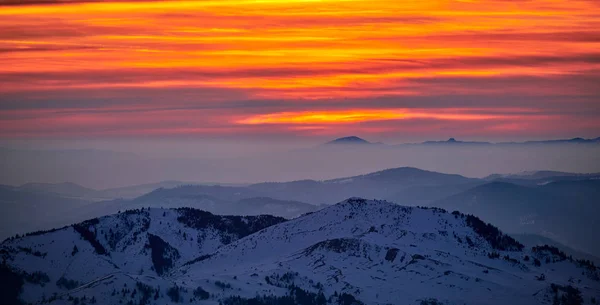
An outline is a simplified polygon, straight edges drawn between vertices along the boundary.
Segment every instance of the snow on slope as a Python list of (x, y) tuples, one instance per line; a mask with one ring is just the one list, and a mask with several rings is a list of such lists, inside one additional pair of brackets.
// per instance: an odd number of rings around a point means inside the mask
[(139, 277), (150, 279), (151, 282), (167, 272), (173, 267), (201, 255), (213, 252), (222, 246), (270, 225), (282, 222), (285, 219), (271, 216), (219, 216), (197, 210), (183, 208), (174, 210), (160, 209), (133, 210), (110, 216), (103, 217), (60, 229), (3, 242), (0, 251), (3, 264), (8, 264), (13, 270), (30, 277), (34, 274), (42, 275), (37, 280), (27, 281), (21, 294), (23, 300), (30, 303), (64, 293), (85, 283), (91, 283), (102, 277), (112, 276), (106, 279), (112, 281), (117, 277), (134, 280)]
[[(441, 210), (406, 207), (382, 201), (370, 201), (354, 198), (293, 220), (282, 222), (277, 218), (220, 218), (207, 221), (208, 215), (196, 210), (174, 210), (152, 209), (125, 216), (121, 214), (102, 218), (97, 225), (82, 225), (95, 230), (99, 245), (107, 249), (108, 255), (101, 255), (71, 227), (53, 232), (2, 243), (4, 261), (15, 271), (45, 271), (51, 279), (43, 286), (26, 282), (21, 297), (30, 303), (55, 293), (64, 296), (52, 300), (51, 304), (81, 304), (83, 296), (89, 304), (91, 298), (100, 304), (170, 304), (176, 301), (186, 304), (248, 304), (248, 299), (278, 301), (280, 305), (289, 295), (298, 304), (351, 304), (352, 299), (369, 304), (552, 304), (554, 297), (582, 298), (588, 304), (593, 297), (600, 300), (600, 285), (597, 268), (573, 260), (552, 248), (525, 249), (517, 242), (473, 217)], [(79, 287), (58, 288), (54, 282), (61, 277), (76, 280)], [(127, 233), (127, 237), (116, 243), (102, 235), (110, 230)], [(167, 268), (158, 273), (153, 261), (153, 251), (169, 264)], [(48, 254), (44, 258), (20, 251), (9, 252), (20, 247)], [(165, 242), (156, 242), (153, 247), (147, 246), (155, 235)], [(77, 245), (79, 252), (72, 256), (73, 245)]]

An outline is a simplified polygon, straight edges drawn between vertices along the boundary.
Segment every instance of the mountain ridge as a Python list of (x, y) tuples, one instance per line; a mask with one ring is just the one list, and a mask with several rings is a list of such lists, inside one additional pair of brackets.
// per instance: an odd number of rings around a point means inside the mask
[[(517, 141), (500, 142), (480, 141), (463, 141), (452, 137), (447, 140), (427, 140), (422, 142), (412, 143), (404, 143), (392, 145), (390, 146), (417, 145), (525, 145), (548, 144), (596, 144), (600, 143), (600, 137), (594, 138), (586, 138), (578, 137), (566, 139), (542, 140), (528, 140), (519, 142)], [(370, 142), (362, 138), (355, 136), (348, 136), (346, 137), (338, 138), (325, 143), (325, 145), (332, 144), (384, 144), (380, 142), (376, 143)]]
[(438, 200), (431, 202), (430, 205), (448, 209), (455, 209), (489, 219), (493, 219), (496, 225), (513, 233), (541, 234), (578, 250), (590, 253), (597, 256), (600, 250), (593, 234), (598, 228), (594, 217), (600, 210), (596, 203), (600, 197), (600, 180), (592, 179), (559, 181), (537, 184), (516, 184), (509, 181), (492, 181)]
[[(200, 301), (209, 304), (264, 304), (257, 301), (292, 299), (290, 304), (340, 304), (341, 298), (354, 300), (355, 304), (398, 304), (397, 291), (403, 291), (403, 304), (420, 304), (424, 301), (436, 302), (431, 304), (502, 304), (510, 300), (517, 304), (547, 304), (554, 296), (560, 297), (568, 291), (587, 300), (600, 294), (597, 267), (582, 261), (577, 261), (550, 247), (527, 249), (513, 239), (475, 217), (457, 212), (449, 213), (442, 209), (407, 207), (383, 201), (351, 198), (321, 210), (287, 221), (265, 216), (231, 219), (192, 209), (151, 209), (128, 211), (53, 231), (5, 241), (0, 246), (4, 264), (0, 272), (22, 278), (24, 289), (20, 296), (31, 302), (44, 299), (51, 304), (71, 304), (92, 299), (101, 304), (127, 303), (146, 304), (191, 303)], [(246, 219), (259, 226), (251, 230)], [(305, 298), (320, 302), (306, 303)], [(216, 216), (220, 221), (211, 221)]]
[(346, 136), (348, 137), (343, 137), (335, 139), (325, 143), (325, 145), (337, 145), (341, 144), (350, 145), (358, 145), (375, 144), (356, 136)]
[[(182, 184), (176, 180), (157, 189), (144, 185), (143, 189), (152, 191), (130, 199), (95, 200), (81, 199), (72, 193), (61, 195), (53, 192), (37, 191), (29, 191), (10, 186), (0, 187), (2, 198), (6, 200), (4, 207), (4, 220), (0, 226), (0, 239), (32, 230), (48, 229), (52, 226), (58, 226), (117, 212), (121, 210), (145, 207), (177, 207), (188, 206), (206, 210), (219, 214), (243, 213), (250, 215), (263, 213), (292, 218), (317, 209), (328, 203), (341, 201), (350, 197), (376, 198), (400, 203), (404, 205), (415, 205), (428, 206), (435, 202), (490, 182), (504, 182), (536, 188), (545, 186), (544, 190), (557, 189), (552, 193), (563, 199), (561, 192), (579, 193), (579, 200), (593, 199), (593, 181), (600, 179), (600, 174), (577, 174), (547, 171), (529, 172), (527, 176), (512, 177), (508, 175), (489, 176), (483, 179), (423, 170), (412, 167), (399, 167), (364, 174), (325, 180), (301, 180), (286, 182), (269, 182), (240, 186), (197, 184)], [(253, 205), (237, 204), (240, 200), (263, 198), (262, 202), (256, 199), (245, 202)], [(119, 190), (115, 194), (123, 194), (132, 192)], [(32, 208), (31, 203), (45, 203)], [(568, 184), (560, 181), (574, 181)], [(14, 221), (22, 218), (20, 224)]]

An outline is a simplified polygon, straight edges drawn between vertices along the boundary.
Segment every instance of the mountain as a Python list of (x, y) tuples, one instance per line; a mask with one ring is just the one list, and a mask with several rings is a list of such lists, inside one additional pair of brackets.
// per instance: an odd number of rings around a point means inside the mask
[[(408, 205), (425, 205), (430, 202), (465, 190), (482, 182), (476, 179), (467, 178), (457, 175), (445, 174), (404, 167), (386, 170), (364, 175), (321, 181), (308, 180), (279, 183), (261, 183), (248, 186), (231, 186), (190, 184), (184, 185), (179, 181), (167, 181), (159, 183), (104, 190), (94, 190), (70, 183), (52, 184), (31, 183), (18, 187), (5, 186), (0, 191), (0, 219), (6, 220), (0, 223), (0, 239), (34, 230), (42, 230), (70, 224), (92, 218), (115, 213), (126, 209), (191, 207), (209, 211), (218, 214), (252, 215), (263, 214), (270, 214), (287, 218), (294, 218), (306, 213), (315, 211), (323, 204), (340, 201), (353, 196), (393, 200)], [(126, 198), (144, 191), (148, 193), (132, 198)], [(151, 189), (156, 186), (166, 186), (155, 189)]]
[(595, 144), (600, 143), (600, 137), (592, 139), (588, 139), (577, 137), (578, 138), (564, 139), (553, 140), (537, 141), (528, 141), (521, 143), (524, 144)]
[(134, 199), (123, 199), (99, 202), (76, 212), (82, 219), (110, 214), (127, 209), (154, 208), (172, 208), (189, 207), (202, 210), (221, 215), (255, 215), (268, 214), (288, 218), (294, 218), (306, 213), (312, 212), (320, 208), (314, 205), (297, 201), (275, 199), (268, 197), (263, 197), (247, 188), (215, 186), (181, 186), (170, 189), (158, 189)]
[(349, 136), (347, 137), (338, 138), (329, 142), (325, 143), (325, 145), (335, 145), (344, 144), (348, 145), (348, 144), (352, 145), (356, 144), (360, 145), (367, 144), (374, 144), (356, 136)]
[(554, 196), (567, 196), (571, 199), (569, 203), (573, 209), (577, 203), (589, 208), (595, 208), (597, 212), (600, 212), (600, 206), (598, 203), (600, 199), (600, 179), (596, 178), (580, 180), (563, 180), (544, 183), (538, 187), (545, 192)]
[(405, 205), (415, 205), (441, 198), (463, 191), (480, 183), (479, 179), (472, 179), (457, 175), (432, 172), (409, 167), (400, 167), (362, 175), (320, 181), (306, 180), (278, 183), (262, 183), (250, 185), (249, 188), (266, 196), (279, 199), (295, 200), (315, 204), (323, 204), (329, 202), (338, 202), (350, 197), (356, 197), (373, 198), (396, 201)]
[[(178, 181), (171, 181), (106, 190), (94, 190), (69, 183), (55, 184), (27, 184), (20, 187), (0, 186), (0, 220), (0, 239), (33, 230), (40, 230), (66, 225), (128, 209), (192, 207), (223, 215), (227, 214), (244, 215), (268, 214), (289, 218), (293, 218), (320, 209), (323, 204), (338, 202), (350, 197), (360, 197), (387, 200), (406, 205), (428, 206), (443, 200), (457, 202), (448, 204), (447, 209), (456, 209), (491, 217), (502, 215), (503, 219), (489, 218), (508, 231), (518, 233), (540, 233), (540, 225), (535, 231), (528, 230), (533, 227), (520, 225), (520, 220), (508, 223), (507, 219), (521, 219), (523, 213), (541, 215), (539, 211), (546, 208), (544, 201), (561, 207), (570, 202), (578, 202), (586, 206), (585, 210), (572, 209), (568, 213), (556, 212), (564, 217), (576, 217), (563, 220), (560, 223), (576, 222), (580, 219), (588, 219), (598, 211), (593, 204), (600, 197), (595, 191), (600, 174), (575, 174), (545, 171), (526, 173), (515, 176), (492, 176), (485, 179), (468, 178), (463, 176), (427, 171), (409, 167), (399, 167), (362, 175), (326, 180), (305, 180), (276, 183), (271, 182), (237, 186), (188, 184)], [(521, 190), (534, 192), (523, 197), (516, 197), (519, 192), (508, 191), (490, 195), (480, 194), (479, 198), (487, 198), (495, 205), (503, 205), (499, 198), (507, 196), (506, 200), (518, 206), (525, 198), (536, 208), (525, 211), (517, 209), (500, 211), (499, 215), (491, 215), (485, 209), (481, 212), (460, 206), (476, 194), (466, 194), (462, 198), (454, 196), (491, 182), (506, 183), (513, 185), (530, 187)], [(579, 237), (573, 238), (562, 236), (559, 241), (575, 248), (587, 247), (590, 243)], [(546, 231), (563, 235), (556, 227)], [(582, 228), (575, 230), (566, 228), (570, 231), (581, 232)], [(574, 245), (573, 240), (580, 240)]]
[(50, 193), (69, 198), (78, 198), (95, 201), (99, 200), (127, 198), (135, 198), (151, 192), (158, 189), (164, 189), (175, 188), (181, 186), (212, 186), (216, 185), (223, 186), (239, 186), (239, 184), (224, 184), (208, 183), (186, 182), (174, 180), (168, 180), (155, 183), (151, 183), (98, 190), (85, 187), (71, 182), (57, 183), (28, 183), (14, 188), (17, 190), (44, 193)]
[(317, 206), (298, 201), (280, 200), (267, 197), (255, 197), (251, 198), (242, 199), (232, 204), (230, 213), (222, 212), (219, 214), (231, 214), (233, 213), (243, 215), (250, 215), (267, 214), (279, 216), (289, 219), (295, 218), (304, 214), (313, 212), (321, 208)]
[(186, 182), (174, 180), (167, 181), (160, 181), (162, 182), (144, 184), (115, 188), (105, 189), (100, 191), (105, 198), (115, 199), (118, 198), (135, 198), (143, 195), (153, 191), (160, 188), (173, 188), (184, 185), (195, 185), (199, 183)]
[(163, 199), (176, 197), (187, 198), (193, 198), (198, 195), (206, 195), (220, 199), (220, 200), (233, 201), (246, 198), (256, 197), (258, 193), (254, 192), (253, 190), (246, 187), (235, 187), (215, 185), (211, 186), (207, 185), (188, 185), (172, 188), (159, 188), (149, 193), (136, 198), (135, 201), (143, 201), (147, 198), (153, 198), (151, 199), (161, 198)]
[(597, 265), (600, 265), (600, 258), (589, 254), (584, 252), (581, 252), (558, 242), (550, 238), (543, 236), (535, 234), (511, 234), (512, 238), (513, 237), (527, 247), (530, 247), (547, 245), (555, 247), (568, 255), (582, 259), (588, 260), (592, 262)]
[(29, 303), (42, 301), (49, 304), (170, 304), (174, 303), (239, 304), (507, 304), (550, 304), (553, 299), (575, 301), (579, 304), (600, 296), (599, 270), (592, 263), (574, 260), (552, 246), (526, 249), (518, 242), (475, 217), (436, 209), (405, 207), (386, 202), (354, 198), (289, 221), (269, 216), (247, 217), (218, 216), (192, 209), (150, 209), (131, 211), (88, 221), (68, 227), (5, 241), (0, 248), (3, 262), (0, 266), (0, 276), (3, 280), (2, 302), (11, 305), (18, 297)]
[(13, 188), (16, 190), (43, 193), (49, 193), (68, 198), (77, 198), (94, 201), (110, 199), (125, 198), (134, 198), (153, 191), (160, 188), (172, 188), (184, 185), (194, 185), (199, 183), (194, 183), (178, 181), (163, 181), (156, 183), (152, 183), (114, 188), (99, 190), (88, 188), (71, 182), (55, 183), (28, 183)]
[[(87, 219), (111, 214), (129, 208), (123, 204), (126, 200), (105, 200), (112, 198), (111, 195), (122, 194), (133, 194), (144, 189), (147, 186), (129, 187), (113, 190), (96, 190), (84, 187), (77, 184), (65, 182), (67, 183), (28, 183), (17, 187), (11, 186), (0, 186), (0, 239), (32, 231), (45, 230), (58, 226), (62, 226)], [(139, 205), (134, 208), (144, 207)]]
[[(363, 175), (319, 181), (311, 180), (260, 183), (247, 186), (197, 185), (186, 185), (173, 188), (161, 188), (131, 200), (122, 200), (102, 203), (102, 205), (116, 205), (111, 213), (124, 209), (134, 209), (144, 207), (178, 207), (187, 206), (207, 210), (216, 214), (247, 213), (268, 213), (288, 218), (293, 218), (305, 213), (313, 211), (320, 205), (332, 202), (338, 202), (350, 197), (360, 197), (392, 200), (407, 205), (423, 204), (461, 192), (484, 182), (478, 179), (467, 178), (459, 175), (439, 173), (407, 167), (389, 169)], [(291, 213), (292, 205), (299, 213)], [(253, 209), (247, 206), (252, 203)]]
[[(93, 288), (88, 282), (101, 281), (114, 281), (121, 282), (121, 277), (125, 278), (132, 290), (136, 287), (135, 278), (153, 277), (166, 275), (170, 269), (198, 256), (211, 253), (221, 246), (284, 220), (273, 216), (242, 217), (238, 216), (217, 216), (207, 212), (185, 208), (171, 210), (161, 209), (131, 210), (115, 215), (92, 219), (81, 223), (55, 230), (30, 234), (26, 237), (8, 240), (2, 243), (1, 251), (4, 268), (2, 276), (9, 272), (16, 272), (26, 282), (21, 297), (27, 302), (34, 302), (51, 299), (53, 295), (61, 295), (65, 290)], [(4, 295), (0, 302), (6, 305), (6, 299), (15, 297)], [(59, 304), (65, 303), (66, 299), (55, 302)], [(165, 279), (159, 279), (157, 283), (164, 283)], [(110, 304), (114, 302), (100, 302), (100, 304)], [(86, 282), (87, 286), (79, 287)], [(113, 284), (113, 288), (121, 288)]]
[[(106, 193), (101, 191), (92, 190), (95, 195), (87, 189), (68, 183), (63, 184), (28, 184), (20, 187), (0, 186), (0, 239), (32, 231), (44, 230), (114, 213), (128, 209), (153, 208), (168, 208), (191, 207), (208, 211), (218, 214), (251, 215), (269, 214), (289, 218), (293, 218), (320, 208), (314, 205), (298, 201), (274, 199), (264, 196), (245, 187), (214, 186), (200, 185), (183, 185), (171, 188), (160, 188), (138, 197), (131, 199), (100, 200), (96, 197)], [(147, 187), (145, 186), (119, 189), (112, 194), (132, 194)], [(84, 191), (79, 194), (74, 191), (80, 189)], [(164, 182), (159, 185), (169, 184)]]
[(441, 145), (526, 145), (549, 144), (596, 144), (600, 143), (600, 137), (592, 139), (587, 139), (578, 137), (578, 138), (567, 139), (549, 140), (534, 141), (514, 142), (499, 142), (475, 141), (465, 141), (457, 140), (454, 138), (450, 138), (445, 141), (426, 141), (419, 143), (409, 143), (401, 144), (398, 146), (407, 145), (430, 145), (434, 144)]
[(454, 138), (450, 138), (446, 141), (426, 141), (419, 144), (423, 144), (425, 145), (438, 144), (447, 144), (454, 145), (467, 144), (484, 145), (493, 144), (489, 142), (465, 141), (461, 141), (457, 140)]
[(484, 180), (494, 182), (504, 182), (523, 186), (536, 187), (554, 183), (551, 188), (557, 187), (571, 181), (575, 184), (582, 185), (591, 183), (594, 184), (594, 180), (600, 180), (600, 173), (573, 173), (553, 171), (531, 171), (529, 172), (524, 172), (516, 174), (493, 174), (482, 179)]
[(596, 177), (600, 177), (600, 173), (574, 173), (555, 171), (526, 171), (521, 173), (511, 174), (492, 174), (482, 179), (487, 180), (496, 180), (503, 179), (507, 180), (511, 179), (518, 180), (549, 180), (576, 180), (588, 179)]
[(600, 246), (596, 232), (600, 231), (600, 226), (597, 221), (597, 216), (600, 212), (600, 180), (588, 179), (589, 180), (558, 181), (531, 186), (527, 186), (504, 182), (493, 182), (481, 185), (451, 196), (433, 202), (429, 205), (451, 210), (457, 210), (476, 215), (492, 221), (502, 229), (512, 233), (526, 233), (543, 235), (573, 248), (599, 256), (600, 252)]

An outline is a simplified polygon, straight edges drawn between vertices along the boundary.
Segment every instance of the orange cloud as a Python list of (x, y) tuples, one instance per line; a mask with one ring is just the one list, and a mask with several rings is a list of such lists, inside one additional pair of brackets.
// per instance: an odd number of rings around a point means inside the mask
[[(487, 119), (501, 120), (483, 113), (465, 114), (448, 112), (469, 97), (479, 97), (466, 108), (502, 108), (502, 102), (512, 103), (517, 97), (527, 104), (531, 96), (545, 96), (525, 106), (552, 112), (573, 108), (584, 114), (577, 118), (594, 127), (590, 113), (598, 113), (600, 93), (594, 84), (600, 82), (600, 2), (587, 0), (493, 0), (471, 1), (447, 0), (416, 1), (410, 0), (271, 0), (111, 1), (43, 0), (19, 1), (0, 1), (0, 110), (14, 108), (35, 112), (40, 105), (61, 104), (75, 94), (80, 97), (80, 109), (71, 102), (76, 111), (84, 111), (86, 102), (100, 95), (108, 95), (107, 104), (124, 103), (169, 107), (194, 107), (220, 115), (215, 121), (229, 122), (227, 126), (212, 126), (222, 131), (265, 124), (305, 125), (294, 130), (322, 130), (321, 126), (310, 125), (420, 119), (469, 122), (475, 128)], [(418, 108), (437, 108), (431, 111), (408, 109), (402, 103), (409, 98), (427, 98), (433, 96), (453, 102), (441, 103), (432, 98)], [(203, 132), (214, 129), (204, 126), (200, 128), (171, 128), (175, 132)], [(86, 126), (86, 115), (68, 122), (69, 126)], [(52, 114), (48, 124), (59, 124), (66, 117)], [(382, 98), (398, 98), (392, 102), (375, 105), (373, 101)], [(206, 115), (199, 112), (195, 118), (186, 117), (190, 126)], [(158, 111), (151, 113), (157, 120), (172, 114)], [(123, 115), (115, 123), (124, 128), (129, 120)], [(26, 126), (5, 120), (1, 126)], [(186, 92), (167, 96), (158, 92)], [(346, 99), (349, 107), (336, 106)], [(17, 134), (20, 130), (10, 127), (11, 132)], [(169, 133), (167, 125), (160, 133)]]
[(345, 124), (361, 122), (411, 119), (459, 120), (460, 121), (485, 120), (493, 119), (512, 118), (513, 116), (491, 114), (487, 114), (452, 112), (445, 112), (427, 111), (415, 109), (351, 109), (353, 110), (333, 111), (284, 112), (269, 114), (265, 114), (253, 116), (236, 121), (237, 124), (259, 125), (260, 124)]

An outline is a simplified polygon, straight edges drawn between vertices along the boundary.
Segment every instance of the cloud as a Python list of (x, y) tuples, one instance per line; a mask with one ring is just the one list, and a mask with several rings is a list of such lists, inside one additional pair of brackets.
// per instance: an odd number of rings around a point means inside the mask
[[(16, 6), (39, 5), (59, 5), (70, 4), (83, 3), (106, 2), (103, 0), (0, 0), (0, 6)], [(111, 2), (146, 2), (149, 0), (111, 0)]]
[[(597, 49), (600, 9), (594, 1), (520, 1), (517, 7), (512, 1), (495, 0), (470, 2), (450, 1), (438, 6), (429, 1), (345, 1), (327, 0), (318, 2), (225, 0), (221, 1), (34, 1), (0, 1), (0, 67), (0, 137), (75, 135), (166, 134), (319, 134), (354, 128), (371, 132), (387, 132), (426, 127), (419, 122), (426, 121), (447, 129), (453, 126), (468, 134), (468, 128), (496, 133), (535, 130), (551, 134), (561, 128), (541, 118), (550, 117), (571, 127), (574, 133), (598, 128), (593, 121), (599, 114), (600, 54)], [(280, 129), (270, 130), (268, 120), (279, 120)], [(325, 121), (313, 121), (306, 113), (318, 113)], [(306, 120), (302, 125), (293, 120)]]

